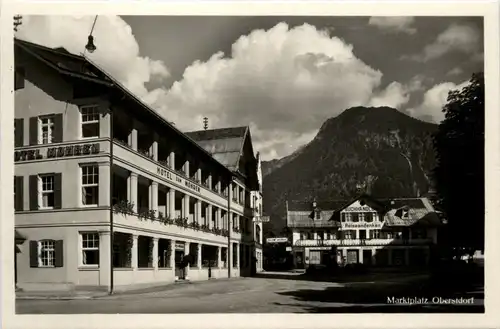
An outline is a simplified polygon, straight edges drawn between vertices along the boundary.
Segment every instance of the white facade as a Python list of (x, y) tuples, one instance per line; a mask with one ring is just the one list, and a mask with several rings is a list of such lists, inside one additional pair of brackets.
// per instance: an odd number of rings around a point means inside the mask
[[(27, 239), (17, 255), (17, 286), (26, 290), (47, 290), (85, 288), (106, 290), (112, 287), (117, 290), (138, 286), (151, 286), (172, 282), (177, 279), (202, 280), (239, 276), (249, 272), (254, 230), (247, 200), (253, 191), (227, 168), (214, 160), (211, 155), (147, 110), (124, 91), (124, 96), (116, 100), (106, 93), (95, 96), (76, 96), (93, 91), (95, 84), (84, 85), (85, 77), (66, 78), (31, 54), (40, 47), (16, 41), (15, 129), (16, 133), (14, 193), (16, 230)], [(192, 261), (181, 271), (182, 259), (189, 254)], [(74, 60), (71, 56), (54, 54), (64, 60)]]
[[(319, 214), (313, 213), (317, 220), (310, 220), (308, 226), (300, 225), (292, 225), (292, 241), (295, 266), (299, 268), (314, 265), (326, 265), (328, 257), (333, 257), (339, 265), (355, 263), (362, 263), (369, 266), (422, 266), (429, 263), (430, 259), (431, 246), (437, 243), (437, 227), (418, 226), (412, 227), (403, 225), (395, 226), (390, 224), (386, 215), (358, 200), (339, 211), (339, 220), (335, 226), (333, 221), (322, 221)], [(287, 216), (294, 216), (293, 211), (289, 211)]]

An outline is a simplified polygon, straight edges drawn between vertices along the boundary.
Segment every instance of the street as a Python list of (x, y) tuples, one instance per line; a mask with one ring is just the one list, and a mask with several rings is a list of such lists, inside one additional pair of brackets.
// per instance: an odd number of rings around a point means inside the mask
[(67, 300), (42, 299), (34, 300), (16, 300), (16, 310), (17, 314), (25, 314), (126, 313), (314, 313), (407, 312), (483, 312), (483, 301), (480, 293), (476, 295), (473, 305), (394, 305), (387, 302), (387, 297), (415, 297), (417, 285), (415, 279), (403, 281), (392, 279), (376, 282), (339, 283), (304, 280), (293, 274), (275, 275), (269, 273), (257, 278), (241, 278), (169, 285), (152, 292), (126, 293), (89, 299)]

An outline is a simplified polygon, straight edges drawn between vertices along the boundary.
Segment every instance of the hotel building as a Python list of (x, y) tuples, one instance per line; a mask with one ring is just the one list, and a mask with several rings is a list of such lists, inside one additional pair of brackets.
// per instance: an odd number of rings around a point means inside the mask
[(84, 57), (70, 54), (63, 48), (53, 49), (15, 39), (15, 165), (14, 192), (16, 233), (26, 239), (16, 255), (16, 285), (25, 290), (84, 289), (120, 290), (131, 286), (153, 286), (185, 279), (202, 280), (250, 275), (253, 263), (261, 270), (262, 227), (255, 221), (262, 203), (260, 161), (254, 154), (250, 133), (247, 127), (220, 129), (183, 133), (138, 99), (110, 76)]
[(292, 250), (294, 258), (294, 267), (299, 268), (305, 268), (312, 265), (325, 265), (331, 257), (339, 264), (361, 263), (369, 266), (426, 266), (430, 261), (437, 243), (438, 235), (438, 230), (444, 223), (442, 217), (434, 208), (428, 198), (416, 198), (377, 200), (367, 195), (362, 195), (351, 201), (305, 202), (287, 202), (287, 226), (292, 232)]

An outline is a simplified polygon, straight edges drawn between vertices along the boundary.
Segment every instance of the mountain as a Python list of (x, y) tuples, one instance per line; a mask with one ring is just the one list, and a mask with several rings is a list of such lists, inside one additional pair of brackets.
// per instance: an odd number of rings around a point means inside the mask
[(336, 117), (328, 119), (322, 126), (314, 139), (294, 153), (284, 158), (262, 163), (263, 173), (263, 185), (264, 211), (271, 216), (271, 223), (265, 228), (276, 234), (285, 226), (285, 200), (312, 200), (315, 196), (318, 200), (349, 199), (361, 189), (370, 189), (371, 194), (377, 197), (407, 197), (428, 192), (431, 183), (429, 177), (435, 163), (432, 136), (437, 129), (437, 125), (418, 120), (390, 107), (355, 107), (346, 110)]
[(290, 155), (282, 158), (280, 159), (275, 159), (268, 161), (266, 161), (262, 162), (262, 173), (263, 177), (267, 176), (269, 174), (273, 171), (281, 167), (285, 164), (291, 161), (301, 154), (302, 150), (308, 145), (304, 145), (300, 147), (299, 148), (299, 149)]

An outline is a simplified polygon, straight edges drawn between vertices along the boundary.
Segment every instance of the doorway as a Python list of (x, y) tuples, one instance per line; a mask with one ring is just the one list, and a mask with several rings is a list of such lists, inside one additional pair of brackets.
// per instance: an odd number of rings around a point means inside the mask
[(354, 264), (358, 263), (358, 250), (348, 250), (347, 253), (347, 264)]
[(363, 250), (363, 264), (370, 266), (372, 265), (372, 250)]
[(296, 261), (296, 265), (297, 269), (303, 269), (305, 268), (304, 263), (304, 254), (301, 250), (300, 252), (296, 252), (295, 257)]
[(185, 278), (185, 265), (183, 261), (184, 259), (184, 250), (175, 250), (175, 276), (180, 280), (184, 280)]

